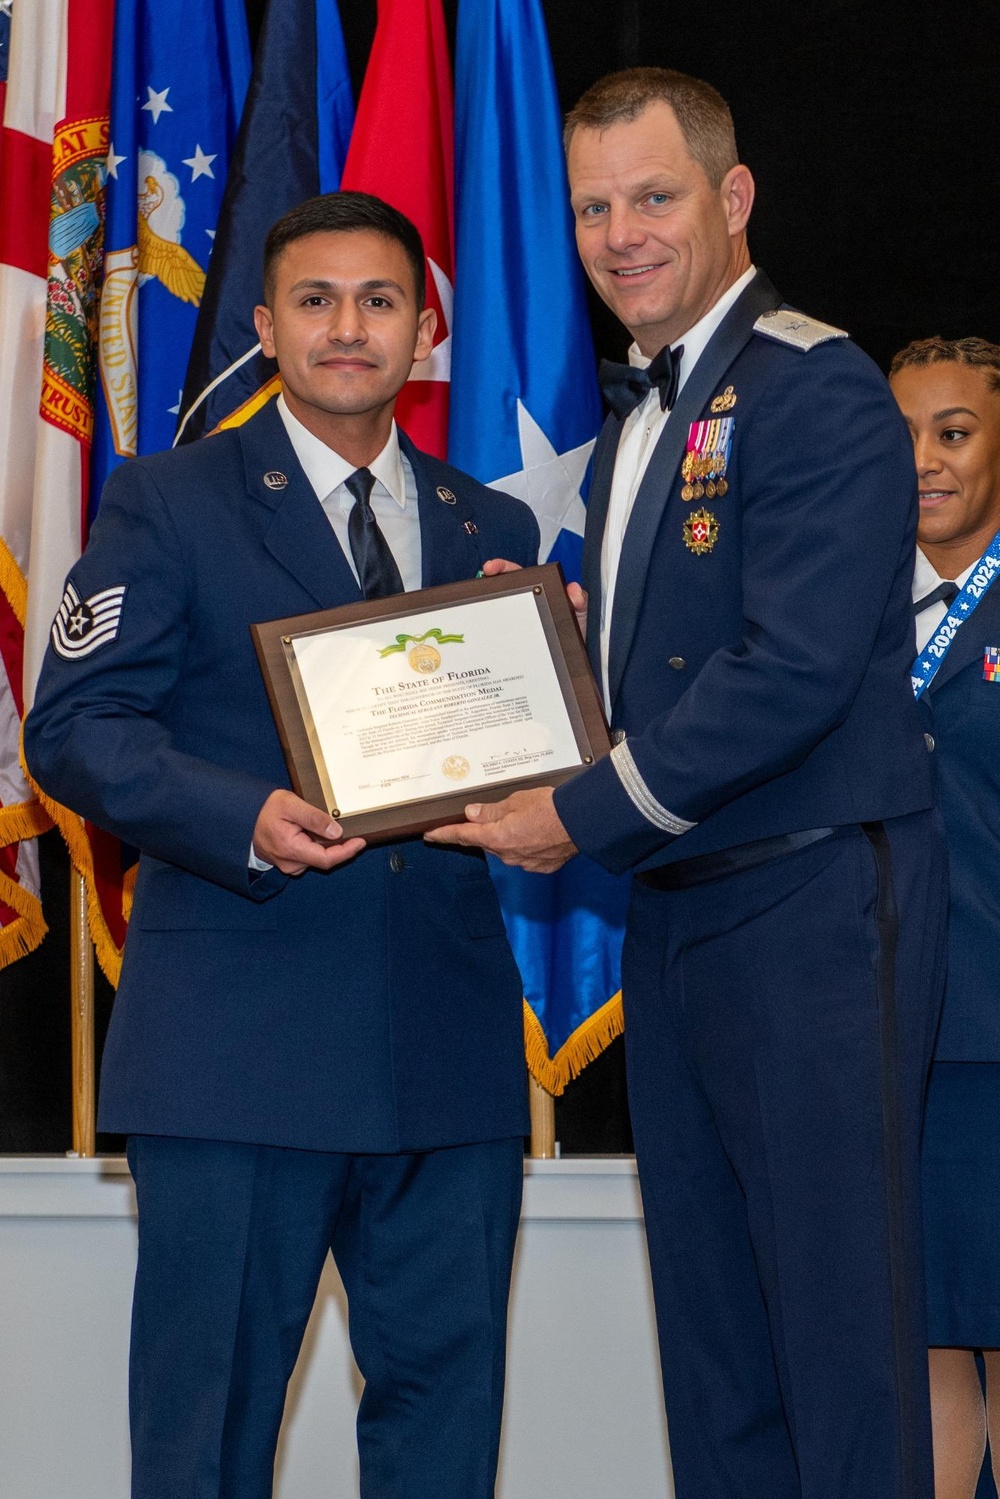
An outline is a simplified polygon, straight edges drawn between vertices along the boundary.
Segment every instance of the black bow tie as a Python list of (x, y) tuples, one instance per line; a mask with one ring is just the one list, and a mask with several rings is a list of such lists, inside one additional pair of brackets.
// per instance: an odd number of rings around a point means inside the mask
[(676, 401), (683, 344), (673, 349), (668, 345), (662, 349), (646, 369), (602, 359), (599, 374), (599, 379), (604, 397), (616, 415), (621, 420), (640, 404), (654, 387), (658, 388), (661, 410), (672, 408)]
[(913, 604), (913, 610), (915, 617), (936, 602), (943, 601), (947, 607), (954, 599), (960, 590), (954, 581), (943, 581), (930, 593)]

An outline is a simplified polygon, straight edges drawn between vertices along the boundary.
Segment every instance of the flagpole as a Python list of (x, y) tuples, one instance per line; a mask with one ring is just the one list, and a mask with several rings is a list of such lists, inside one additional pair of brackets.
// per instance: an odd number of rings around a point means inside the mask
[(554, 1099), (533, 1077), (529, 1076), (529, 1099), (531, 1134), (530, 1139), (530, 1156), (536, 1159), (552, 1159), (556, 1154)]
[(89, 935), (87, 917), (87, 892), (84, 877), (74, 868), (70, 869), (71, 1003), (73, 1150), (76, 1156), (89, 1157), (96, 1153), (94, 984), (94, 947)]

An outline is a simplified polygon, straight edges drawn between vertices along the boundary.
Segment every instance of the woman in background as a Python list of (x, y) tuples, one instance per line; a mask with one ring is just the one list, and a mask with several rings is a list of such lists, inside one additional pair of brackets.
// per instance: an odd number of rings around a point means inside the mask
[[(983, 593), (979, 586), (992, 566), (976, 567), (1000, 529), (1000, 347), (972, 337), (953, 341), (932, 338), (912, 343), (893, 360), (889, 383), (913, 436), (921, 508), (913, 592), (918, 656), (934, 641), (939, 652), (951, 633), (947, 620), (963, 621), (946, 652), (927, 691), (933, 710), (940, 803), (949, 845), (952, 886), (946, 995), (930, 1083), (924, 1141), (924, 1201), (936, 1499), (974, 1499), (989, 1433), (995, 1479), (1000, 1475), (1000, 579)], [(986, 1367), (985, 1399), (975, 1361), (975, 1350), (982, 1350)]]

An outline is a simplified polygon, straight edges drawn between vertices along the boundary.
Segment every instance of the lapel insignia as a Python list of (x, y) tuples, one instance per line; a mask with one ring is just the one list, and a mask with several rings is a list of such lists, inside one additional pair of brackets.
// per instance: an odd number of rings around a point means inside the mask
[(716, 517), (706, 509), (699, 509), (691, 512), (683, 524), (683, 531), (685, 544), (689, 550), (698, 555), (711, 552), (717, 542), (719, 534), (719, 524)]
[(475, 522), (471, 520), (466, 520), (463, 524), (463, 528), (467, 534), (471, 536), (478, 534), (478, 528)]
[(984, 680), (990, 682), (1000, 682), (1000, 647), (994, 646), (987, 646), (984, 652), (983, 675)]
[(275, 470), (269, 470), (263, 476), (263, 482), (270, 489), (276, 491), (284, 489), (288, 483), (288, 478), (283, 472)]
[(444, 486), (437, 486), (436, 493), (440, 500), (450, 505), (455, 505), (457, 501), (455, 494), (448, 488)]
[(693, 423), (689, 427), (686, 452), (681, 467), (681, 474), (685, 481), (680, 494), (686, 502), (726, 495), (729, 487), (726, 472), (730, 456), (735, 420), (731, 417), (722, 417)]
[(738, 400), (733, 387), (729, 385), (723, 392), (712, 400), (710, 410), (713, 415), (732, 410)]
[(71, 583), (67, 583), (64, 594), (51, 629), (51, 641), (56, 653), (66, 660), (75, 660), (88, 656), (100, 647), (114, 641), (118, 636), (127, 585), (119, 585), (102, 590), (83, 601)]

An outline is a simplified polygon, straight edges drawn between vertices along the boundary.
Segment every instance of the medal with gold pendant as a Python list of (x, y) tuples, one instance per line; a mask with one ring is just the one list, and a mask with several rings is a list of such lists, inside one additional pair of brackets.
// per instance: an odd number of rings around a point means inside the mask
[(681, 473), (685, 482), (681, 491), (682, 499), (686, 502), (690, 502), (694, 497), (694, 488), (692, 483), (697, 455), (694, 451), (689, 449), (685, 454), (681, 467)]
[(420, 674), (430, 674), (436, 672), (442, 663), (442, 658), (438, 649), (431, 643), (424, 641), (413, 644), (407, 653), (407, 660), (411, 670)]
[[(726, 475), (731, 452), (735, 422), (735, 418), (720, 416), (690, 424), (685, 455), (680, 469), (684, 482), (680, 495), (685, 502), (724, 497), (730, 489)], [(714, 399), (711, 407), (712, 411), (730, 409), (737, 401), (729, 386), (723, 395)]]

